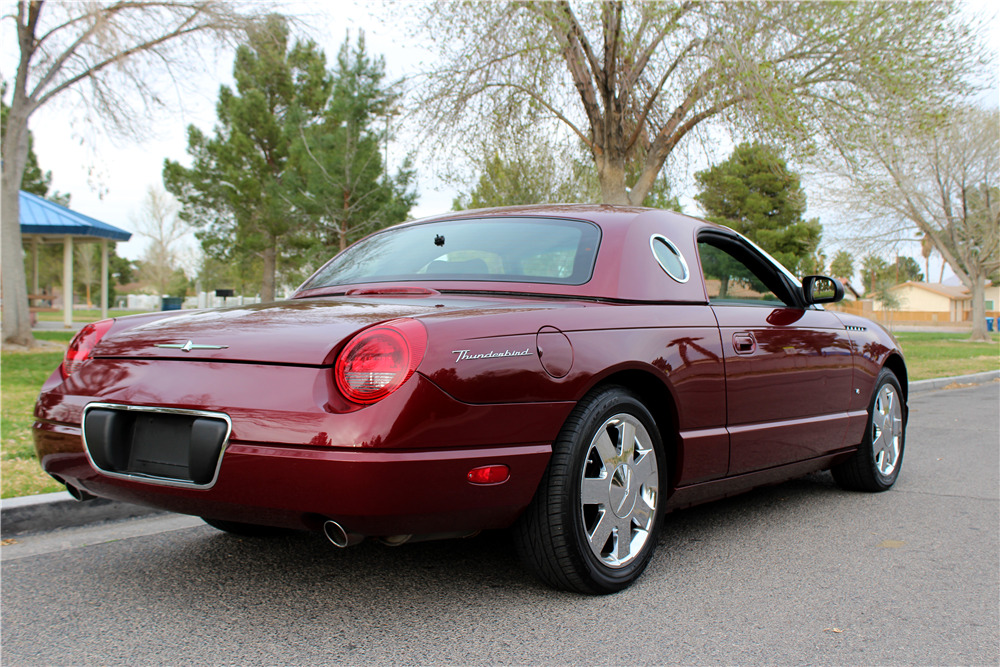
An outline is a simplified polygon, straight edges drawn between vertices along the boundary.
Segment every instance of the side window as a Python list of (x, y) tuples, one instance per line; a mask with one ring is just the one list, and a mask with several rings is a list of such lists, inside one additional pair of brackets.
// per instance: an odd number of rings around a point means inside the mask
[(791, 301), (786, 288), (773, 267), (748, 248), (734, 239), (712, 236), (699, 237), (698, 246), (702, 269), (710, 303), (718, 304), (762, 305), (770, 307), (790, 305)]

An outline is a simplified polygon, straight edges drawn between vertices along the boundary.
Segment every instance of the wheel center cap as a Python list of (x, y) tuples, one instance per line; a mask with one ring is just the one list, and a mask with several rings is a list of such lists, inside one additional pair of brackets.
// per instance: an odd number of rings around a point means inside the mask
[(611, 508), (617, 517), (624, 518), (630, 515), (636, 501), (636, 496), (633, 492), (633, 473), (628, 463), (622, 463), (611, 476), (609, 486), (609, 497)]

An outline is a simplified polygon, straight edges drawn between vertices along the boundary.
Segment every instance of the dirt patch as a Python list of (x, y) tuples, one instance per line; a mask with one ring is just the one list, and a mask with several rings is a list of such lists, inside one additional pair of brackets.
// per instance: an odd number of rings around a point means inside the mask
[(953, 389), (957, 389), (971, 387), (976, 386), (980, 383), (965, 383), (953, 382), (941, 388), (947, 390)]

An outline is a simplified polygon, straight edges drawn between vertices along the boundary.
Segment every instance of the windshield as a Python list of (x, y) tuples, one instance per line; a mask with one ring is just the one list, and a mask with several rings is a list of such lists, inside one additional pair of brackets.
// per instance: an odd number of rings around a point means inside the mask
[(372, 282), (427, 281), (465, 281), (520, 282), (579, 285), (588, 281), (592, 275), (601, 232), (594, 223), (572, 220), (537, 218), (490, 218), (427, 223), (391, 228), (362, 240), (339, 254), (303, 285), (303, 289)]

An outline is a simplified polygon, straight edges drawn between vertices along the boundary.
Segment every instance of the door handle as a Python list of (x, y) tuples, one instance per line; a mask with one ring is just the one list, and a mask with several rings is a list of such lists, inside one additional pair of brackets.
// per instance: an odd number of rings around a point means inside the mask
[(733, 334), (733, 346), (736, 353), (742, 355), (749, 355), (755, 353), (757, 345), (755, 338), (751, 332), (739, 332)]

